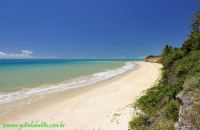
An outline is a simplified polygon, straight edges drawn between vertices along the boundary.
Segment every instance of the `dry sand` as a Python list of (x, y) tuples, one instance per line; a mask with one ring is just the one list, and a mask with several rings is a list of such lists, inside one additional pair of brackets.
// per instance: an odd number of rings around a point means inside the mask
[[(61, 121), (65, 124), (65, 128), (55, 128), (61, 130), (128, 130), (128, 123), (134, 113), (134, 110), (131, 104), (135, 101), (137, 97), (141, 95), (143, 91), (151, 87), (154, 82), (159, 78), (161, 65), (156, 63), (136, 62), (139, 66), (137, 69), (122, 75), (103, 82), (88, 87), (76, 89), (67, 92), (63, 92), (52, 94), (48, 96), (42, 100), (38, 101), (20, 109), (14, 110), (3, 117), (0, 118), (0, 122), (7, 123), (23, 123), (33, 121), (44, 121), (48, 123), (56, 123)], [(41, 128), (41, 130), (46, 130), (49, 128)], [(39, 130), (39, 128), (34, 128), (34, 130)], [(55, 130), (52, 127), (51, 130)], [(23, 129), (26, 130), (26, 128)]]

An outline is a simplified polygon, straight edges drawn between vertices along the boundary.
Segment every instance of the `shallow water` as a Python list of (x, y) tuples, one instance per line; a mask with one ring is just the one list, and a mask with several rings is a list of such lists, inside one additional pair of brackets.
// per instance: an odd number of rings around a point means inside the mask
[[(128, 71), (134, 68), (134, 64), (128, 60), (65, 60), (61, 59), (53, 60), (47, 59), (49, 60), (39, 59), (40, 60), (32, 59), (22, 59), (18, 60), (14, 59), (12, 60), (0, 60), (0, 103), (3, 103), (27, 97), (30, 95), (41, 94), (49, 92), (53, 92), (78, 87), (89, 85), (112, 77), (123, 73)], [(135, 61), (134, 59), (130, 61)]]

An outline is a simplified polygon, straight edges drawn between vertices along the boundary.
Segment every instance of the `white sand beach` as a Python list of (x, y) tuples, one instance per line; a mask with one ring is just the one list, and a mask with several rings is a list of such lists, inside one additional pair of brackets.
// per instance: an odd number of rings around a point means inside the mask
[[(7, 123), (22, 123), (30, 121), (44, 121), (48, 123), (56, 123), (62, 121), (65, 125), (64, 130), (128, 130), (128, 123), (134, 113), (134, 109), (131, 105), (142, 93), (145, 90), (152, 86), (153, 83), (159, 78), (160, 74), (160, 69), (162, 65), (155, 63), (140, 62), (136, 62), (139, 66), (137, 69), (106, 81), (101, 82), (91, 86), (75, 89), (71, 91), (61, 92), (49, 95), (43, 99), (26, 106), (20, 109), (16, 109), (4, 116), (5, 117), (0, 118), (0, 122)], [(46, 128), (41, 128), (43, 130)], [(59, 128), (60, 130), (63, 128)]]

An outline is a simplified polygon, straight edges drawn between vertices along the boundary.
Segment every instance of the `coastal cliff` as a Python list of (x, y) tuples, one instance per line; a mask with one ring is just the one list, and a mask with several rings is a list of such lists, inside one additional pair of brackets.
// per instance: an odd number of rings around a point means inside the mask
[(161, 56), (157, 56), (151, 55), (149, 57), (148, 55), (145, 59), (145, 62), (155, 63), (159, 63), (161, 58)]
[(135, 103), (135, 107), (141, 111), (139, 114), (130, 121), (129, 125), (132, 130), (200, 130), (200, 12), (197, 12), (194, 18), (191, 32), (188, 37), (180, 48), (178, 48), (168, 45), (166, 45), (162, 52), (161, 57), (154, 56), (150, 56), (145, 59), (145, 61), (150, 62), (158, 62), (163, 65), (161, 78), (157, 84), (147, 90), (145, 94), (138, 98), (137, 102)]

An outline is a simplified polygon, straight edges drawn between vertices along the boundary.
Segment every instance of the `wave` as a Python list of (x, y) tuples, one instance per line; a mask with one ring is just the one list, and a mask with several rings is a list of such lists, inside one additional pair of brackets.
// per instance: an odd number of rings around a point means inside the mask
[(47, 87), (38, 87), (30, 89), (26, 89), (15, 92), (9, 93), (4, 93), (0, 94), (0, 104), (8, 103), (12, 101), (18, 100), (36, 95), (40, 95), (48, 93), (56, 92), (69, 89), (75, 88), (82, 87), (94, 84), (101, 81), (112, 78), (113, 77), (124, 73), (134, 69), (136, 66), (137, 65), (132, 62), (126, 62), (124, 66), (123, 67), (103, 72), (96, 73), (92, 75), (82, 77), (63, 83), (56, 84), (45, 86)]

